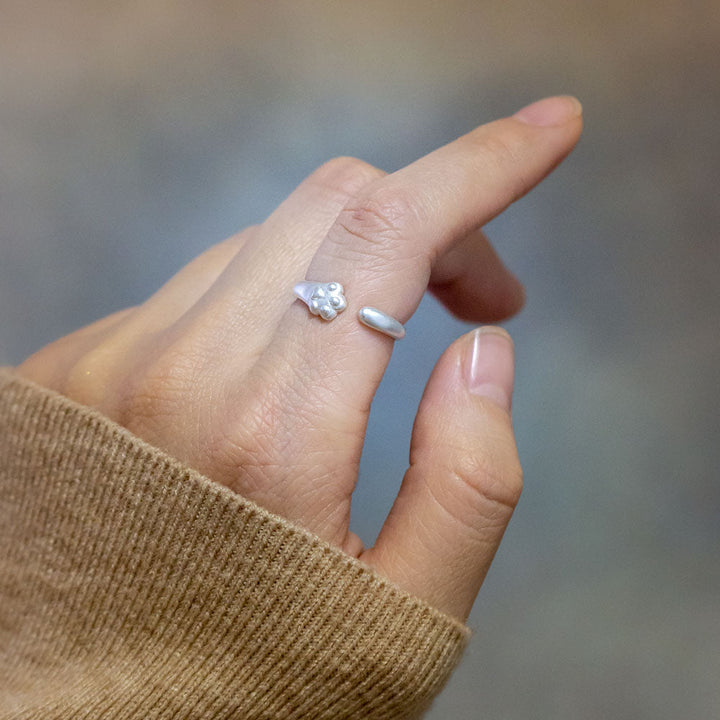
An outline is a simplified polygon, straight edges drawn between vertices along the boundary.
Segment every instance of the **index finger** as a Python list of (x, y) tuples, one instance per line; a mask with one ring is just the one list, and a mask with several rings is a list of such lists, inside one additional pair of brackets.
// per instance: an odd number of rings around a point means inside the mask
[[(582, 126), (580, 103), (575, 98), (561, 96), (542, 100), (519, 111), (515, 115), (482, 126), (400, 170), (366, 185), (340, 212), (307, 269), (306, 280), (341, 283), (347, 300), (347, 309), (328, 325), (310, 315), (299, 302), (290, 307), (278, 327), (272, 355), (304, 360), (310, 365), (330, 347), (345, 350), (335, 355), (358, 360), (343, 367), (349, 389), (366, 394), (366, 385), (379, 383), (393, 347), (387, 337), (361, 326), (356, 315), (362, 305), (379, 309), (405, 323), (417, 307), (425, 291), (436, 259), (476, 228), (481, 227), (534, 187), (564, 159), (578, 141)], [(358, 395), (356, 407), (370, 404), (366, 396)], [(312, 386), (324, 385), (321, 377)], [(328, 373), (323, 364), (318, 372)]]
[(362, 304), (380, 308), (405, 322), (416, 308), (427, 286), (431, 265), (455, 242), (489, 221), (542, 180), (571, 150), (579, 138), (581, 127), (581, 106), (575, 98), (557, 97), (540, 101), (513, 116), (484, 125), (398, 171), (369, 185), (342, 210), (308, 269), (307, 279), (337, 278), (347, 290), (347, 296), (362, 299)]

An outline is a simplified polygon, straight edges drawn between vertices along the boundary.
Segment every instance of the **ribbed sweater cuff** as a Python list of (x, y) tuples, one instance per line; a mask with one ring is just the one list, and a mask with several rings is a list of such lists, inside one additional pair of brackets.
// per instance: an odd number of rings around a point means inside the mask
[(0, 368), (0, 718), (396, 718), (417, 716), (427, 707), (456, 664), (469, 635), (464, 625), (400, 590), (340, 550), (207, 479), (99, 414)]

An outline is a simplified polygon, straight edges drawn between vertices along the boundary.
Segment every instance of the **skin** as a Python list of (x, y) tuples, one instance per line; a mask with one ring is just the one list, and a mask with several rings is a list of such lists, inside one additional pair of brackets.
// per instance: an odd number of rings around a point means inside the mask
[[(15, 369), (19, 374), (96, 409), (145, 440), (264, 507), (303, 526), (372, 567), (391, 581), (462, 620), (468, 615), (520, 495), (522, 482), (510, 415), (513, 375), (513, 345), (505, 331), (489, 325), (460, 337), (443, 353), (429, 380), (415, 420), (408, 470), (397, 498), (374, 547), (366, 549), (349, 529), (350, 506), (371, 402), (390, 357), (394, 341), (361, 325), (355, 316), (361, 304), (378, 307), (406, 323), (429, 288), (457, 317), (480, 323), (495, 322), (516, 313), (525, 301), (522, 286), (506, 269), (479, 228), (538, 183), (573, 149), (583, 125), (579, 103), (570, 97), (543, 100), (510, 117), (480, 127), (391, 175), (352, 158), (335, 158), (309, 176), (262, 225), (252, 227), (205, 251), (144, 303), (102, 319), (43, 348)], [(329, 324), (314, 316), (292, 294), (293, 284), (304, 278), (343, 283), (349, 308)]]

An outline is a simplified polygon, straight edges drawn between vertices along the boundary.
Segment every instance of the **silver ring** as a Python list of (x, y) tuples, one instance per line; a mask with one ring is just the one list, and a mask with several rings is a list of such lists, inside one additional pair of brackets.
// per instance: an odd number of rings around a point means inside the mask
[[(302, 281), (293, 287), (294, 294), (306, 304), (312, 314), (317, 315), (327, 321), (333, 320), (341, 312), (347, 308), (347, 304), (342, 285), (334, 281), (326, 282)], [(401, 339), (405, 336), (405, 329), (401, 323), (391, 316), (375, 308), (369, 307), (362, 307), (357, 314), (361, 323), (396, 340)]]
[(400, 322), (391, 316), (375, 308), (369, 307), (362, 307), (358, 313), (358, 316), (361, 323), (386, 335), (396, 340), (402, 339), (405, 335), (405, 328)]

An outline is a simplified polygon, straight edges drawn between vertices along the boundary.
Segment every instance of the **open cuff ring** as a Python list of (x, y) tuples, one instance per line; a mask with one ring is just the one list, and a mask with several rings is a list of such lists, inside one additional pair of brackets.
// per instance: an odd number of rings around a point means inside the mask
[[(341, 284), (335, 281), (326, 283), (309, 281), (303, 281), (295, 285), (293, 289), (296, 296), (306, 304), (312, 314), (317, 315), (327, 321), (334, 319), (341, 312), (347, 308), (347, 303)], [(405, 330), (402, 324), (391, 316), (375, 308), (369, 307), (362, 307), (357, 314), (361, 323), (394, 339), (402, 339), (405, 335)]]

